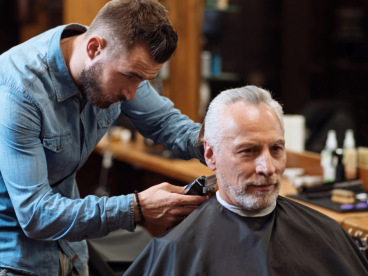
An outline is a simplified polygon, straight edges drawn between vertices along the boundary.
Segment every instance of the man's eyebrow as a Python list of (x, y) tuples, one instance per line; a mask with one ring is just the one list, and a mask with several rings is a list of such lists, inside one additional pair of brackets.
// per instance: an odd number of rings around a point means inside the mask
[(276, 141), (275, 141), (271, 144), (276, 145), (285, 145), (285, 140), (281, 139)]
[[(262, 143), (254, 142), (245, 142), (243, 143), (237, 144), (235, 148), (239, 150), (239, 149), (244, 148), (250, 148), (262, 146)], [(285, 140), (283, 139), (278, 139), (280, 140), (273, 141), (269, 144), (273, 146), (278, 145), (284, 146), (285, 144)]]
[(241, 143), (237, 145), (236, 145), (235, 149), (238, 150), (244, 148), (250, 148), (258, 146), (258, 144), (257, 143), (249, 142), (243, 142), (245, 143)]
[[(145, 79), (140, 75), (134, 72), (128, 72), (127, 75), (131, 75), (141, 80)], [(147, 79), (150, 81), (155, 79), (156, 77), (156, 76), (150, 79)]]

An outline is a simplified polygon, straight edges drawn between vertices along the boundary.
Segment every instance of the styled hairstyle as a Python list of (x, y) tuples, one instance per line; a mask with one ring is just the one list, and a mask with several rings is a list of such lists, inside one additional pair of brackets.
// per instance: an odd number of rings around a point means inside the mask
[(130, 51), (135, 46), (139, 44), (147, 48), (153, 60), (158, 63), (163, 63), (170, 59), (177, 47), (178, 37), (177, 33), (173, 28), (168, 18), (168, 14), (166, 8), (156, 0), (112, 0), (107, 3), (99, 12), (90, 25), (87, 31), (87, 37), (97, 34), (103, 34), (106, 38), (113, 43), (112, 48), (113, 54), (117, 54), (122, 50)]
[[(270, 92), (264, 89), (260, 88), (256, 86), (245, 86), (243, 87), (226, 90), (217, 95), (212, 101), (209, 106), (205, 119), (205, 123), (204, 138), (208, 140), (215, 150), (217, 150), (220, 144), (222, 135), (221, 123), (221, 119), (226, 108), (231, 104), (236, 102), (241, 101), (245, 102), (249, 104), (256, 105), (260, 103), (264, 103), (273, 109), (280, 121), (283, 128), (283, 110), (281, 105), (277, 101), (273, 99)], [(246, 109), (245, 111), (245, 117), (246, 115)]]

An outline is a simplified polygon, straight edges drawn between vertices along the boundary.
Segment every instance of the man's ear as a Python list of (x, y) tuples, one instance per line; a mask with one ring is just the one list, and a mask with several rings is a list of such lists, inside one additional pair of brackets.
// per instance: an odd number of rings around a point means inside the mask
[(205, 138), (204, 142), (204, 146), (203, 144), (204, 150), (204, 155), (206, 162), (207, 166), (212, 170), (215, 171), (216, 169), (216, 158), (215, 154), (213, 150), (213, 147), (209, 144), (207, 140)]
[(87, 47), (86, 48), (88, 57), (92, 60), (97, 56), (101, 54), (101, 51), (104, 47), (104, 40), (97, 36), (90, 37), (87, 43)]

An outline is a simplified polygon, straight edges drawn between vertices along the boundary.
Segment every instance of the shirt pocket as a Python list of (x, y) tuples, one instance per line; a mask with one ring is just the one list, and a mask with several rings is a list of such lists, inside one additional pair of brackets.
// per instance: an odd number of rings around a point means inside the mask
[(71, 133), (69, 132), (64, 133), (64, 134), (56, 136), (44, 136), (43, 141), (43, 143), (44, 147), (54, 152), (61, 152), (66, 149), (70, 144), (71, 146), (72, 140)]
[(43, 138), (43, 144), (47, 161), (47, 166), (49, 178), (58, 178), (62, 177), (66, 170), (67, 166), (70, 166), (70, 160), (72, 160), (72, 154), (71, 148), (72, 140), (72, 136), (71, 132), (66, 132), (59, 135), (45, 135)]

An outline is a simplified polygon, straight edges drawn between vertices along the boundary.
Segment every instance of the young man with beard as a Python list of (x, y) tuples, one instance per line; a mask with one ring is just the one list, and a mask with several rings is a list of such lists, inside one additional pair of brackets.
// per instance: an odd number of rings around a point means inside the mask
[(273, 99), (268, 91), (254, 86), (247, 86), (222, 92), (211, 103), (205, 119), (204, 142), (205, 157), (208, 167), (216, 171), (218, 188), (216, 196), (204, 203), (181, 223), (160, 237), (154, 238), (127, 271), (125, 275), (244, 275), (258, 276), (263, 275), (368, 275), (368, 263), (351, 238), (337, 222), (320, 213), (293, 201), (278, 195), (286, 162), (282, 107)]
[[(104, 197), (90, 196), (80, 199), (75, 177), (77, 171), (85, 162), (97, 144), (120, 113), (128, 117), (140, 133), (173, 151), (174, 156), (185, 159), (202, 158), (193, 145), (198, 137), (200, 126), (174, 108), (172, 102), (156, 93), (148, 81), (156, 76), (164, 63), (172, 56), (177, 46), (177, 35), (170, 23), (165, 8), (155, 0), (115, 0), (109, 2), (103, 7), (89, 27), (73, 24), (57, 27), (11, 49), (0, 56), (0, 197), (0, 275), (88, 275), (87, 263), (88, 255), (85, 239), (101, 237), (117, 229), (135, 230), (135, 224), (140, 218), (136, 197), (132, 194), (124, 196)], [(169, 226), (176, 223), (207, 199), (199, 196), (183, 196), (183, 187), (162, 183), (138, 194), (141, 210), (146, 220)]]

